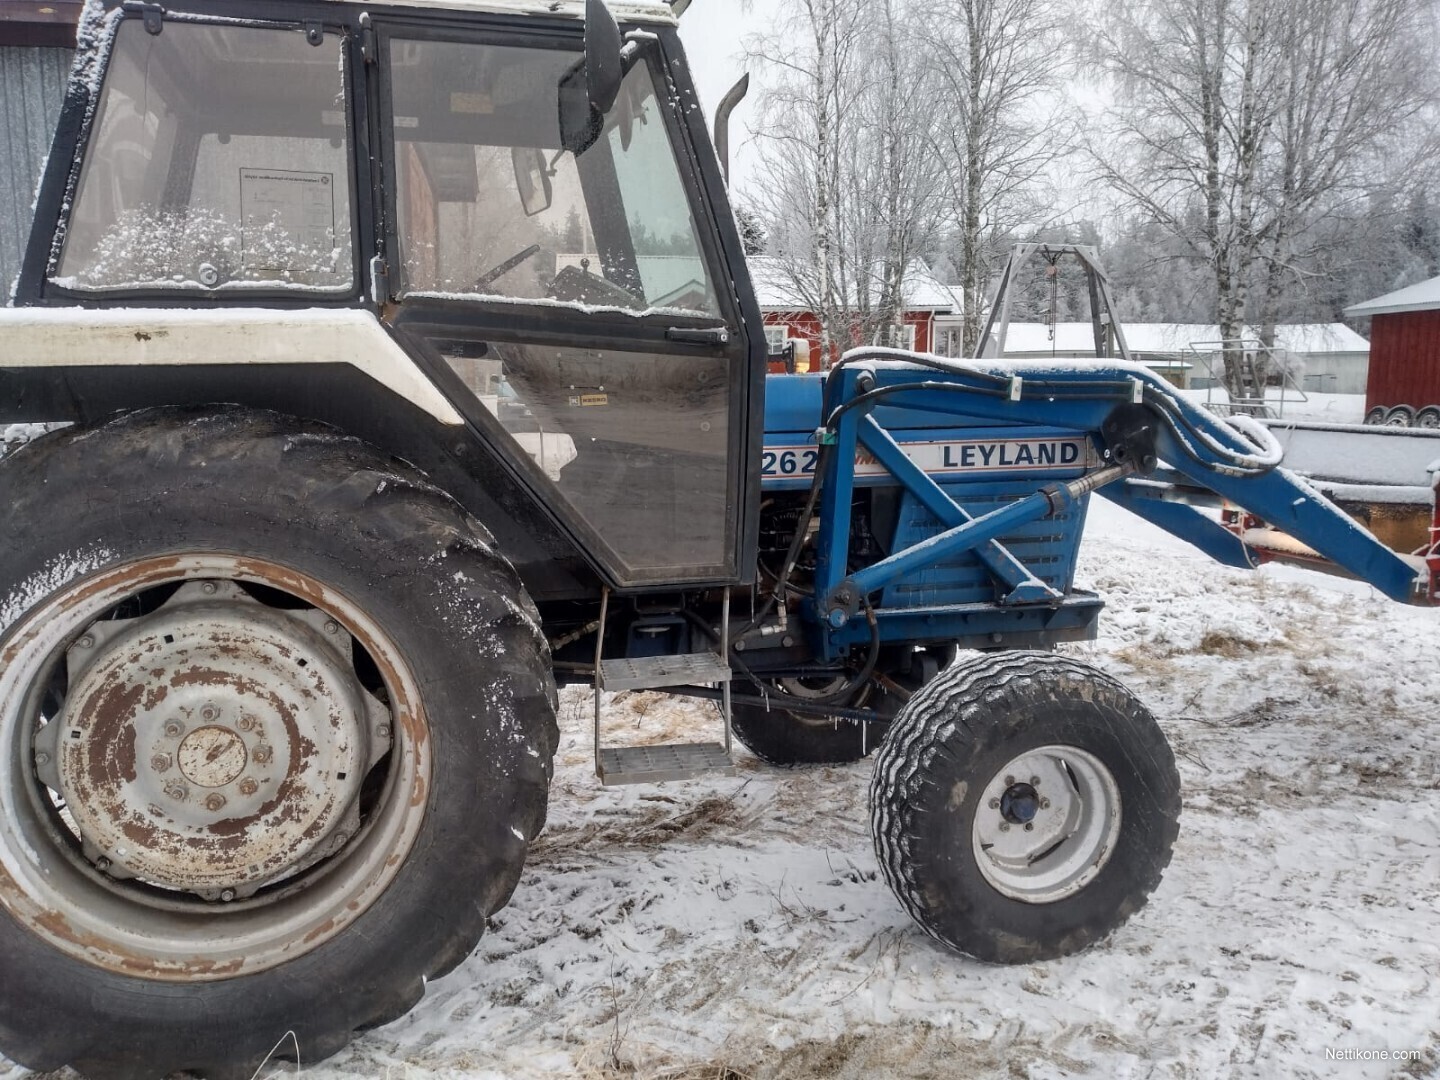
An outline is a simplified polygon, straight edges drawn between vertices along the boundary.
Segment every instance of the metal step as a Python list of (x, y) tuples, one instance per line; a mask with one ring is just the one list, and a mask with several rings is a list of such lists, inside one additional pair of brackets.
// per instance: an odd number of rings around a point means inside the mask
[(707, 776), (736, 776), (736, 768), (730, 755), (720, 743), (705, 743), (603, 748), (599, 756), (599, 773), (602, 784), (609, 786), (684, 780)]
[(731, 670), (725, 659), (712, 651), (692, 654), (605, 660), (601, 662), (598, 684), (600, 689), (611, 691), (646, 689), (695, 684), (725, 683), (731, 680)]

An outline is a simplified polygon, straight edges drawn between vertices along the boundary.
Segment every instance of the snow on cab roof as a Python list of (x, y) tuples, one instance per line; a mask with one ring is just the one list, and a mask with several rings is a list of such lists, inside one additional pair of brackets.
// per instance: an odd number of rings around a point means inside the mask
[[(583, 18), (585, 0), (382, 0), (387, 5), (448, 11), (559, 16)], [(674, 25), (677, 21), (667, 0), (605, 0), (618, 22), (656, 22)]]

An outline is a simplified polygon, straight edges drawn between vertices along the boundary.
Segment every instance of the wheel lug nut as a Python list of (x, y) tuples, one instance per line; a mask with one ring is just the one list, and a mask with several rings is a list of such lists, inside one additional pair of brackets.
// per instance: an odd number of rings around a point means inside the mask
[(235, 890), (227, 888), (220, 893), (220, 901), (227, 903), (232, 902), (236, 898), (236, 894)]
[(175, 782), (166, 785), (164, 790), (166, 795), (170, 798), (177, 801), (185, 801), (188, 797), (188, 788), (183, 784)]
[(204, 721), (213, 721), (217, 719), (219, 715), (218, 709), (212, 704), (206, 704), (201, 711), (201, 716)]
[(988, 805), (992, 809), (999, 809), (1001, 804), (999, 798), (991, 798)]
[(93, 648), (95, 644), (95, 640), (92, 634), (86, 634), (78, 639), (77, 644), (80, 648), (87, 649)]
[(1040, 799), (1040, 807), (1043, 809), (1048, 809), (1050, 806), (1050, 800), (1046, 799)]
[(37, 766), (46, 766), (50, 761), (50, 755), (43, 751), (39, 751), (34, 756), (34, 761)]
[(221, 795), (216, 792), (207, 797), (204, 803), (205, 809), (211, 812), (219, 812), (226, 804), (226, 799)]
[(999, 826), (999, 830), (1003, 832), (1009, 831), (1010, 825), (1006, 822), (1002, 822)]
[(202, 592), (207, 595), (214, 595), (217, 591), (218, 587), (213, 581), (207, 581), (202, 584), (201, 589)]
[(97, 870), (103, 873), (108, 871), (112, 864), (108, 858), (102, 856), (97, 858), (94, 864)]
[(1041, 781), (1038, 776), (1032, 776), (1030, 779), (1030, 784), (1032, 787), (1036, 787), (1040, 786)]
[(377, 737), (381, 739), (389, 739), (391, 736), (391, 728), (387, 725), (380, 725), (376, 731)]
[(1005, 784), (1008, 786), (1013, 786), (1015, 782), (1015, 777), (1012, 775), (1007, 775), (1005, 778)]
[(1033, 822), (1027, 822), (1024, 826), (1025, 831), (1029, 832), (1034, 830), (1034, 826)]
[(253, 729), (255, 725), (253, 717), (246, 715), (242, 715), (236, 725), (243, 731), (249, 731)]
[(239, 783), (238, 788), (241, 795), (248, 796), (254, 795), (258, 789), (258, 784), (253, 778), (245, 778)]
[(165, 754), (157, 754), (151, 757), (150, 763), (153, 770), (157, 772), (163, 772), (168, 770), (171, 766), (172, 761), (169, 755)]
[(166, 723), (163, 730), (166, 737), (173, 738), (178, 738), (184, 733), (184, 725), (178, 721), (173, 720)]
[(339, 624), (333, 620), (327, 620), (324, 624), (324, 629), (327, 634), (336, 634), (340, 629)]
[(267, 746), (263, 745), (256, 748), (253, 752), (252, 757), (254, 761), (260, 764), (265, 764), (271, 761), (272, 757), (272, 750)]

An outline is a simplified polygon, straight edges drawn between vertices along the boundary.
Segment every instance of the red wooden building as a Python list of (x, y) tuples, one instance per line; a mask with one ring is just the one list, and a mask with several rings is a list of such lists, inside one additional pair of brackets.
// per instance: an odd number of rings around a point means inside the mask
[(1366, 405), (1368, 422), (1413, 423), (1423, 427), (1440, 428), (1440, 276), (1344, 309), (1347, 318), (1371, 318), (1371, 353)]
[[(803, 297), (815, 291), (799, 286), (778, 259), (758, 255), (747, 260), (772, 349), (780, 349), (788, 338), (808, 341), (814, 369), (819, 368), (820, 320)], [(914, 260), (907, 270), (904, 286), (904, 333), (899, 340), (883, 343), (924, 352), (935, 351), (937, 321), (961, 313), (959, 296), (939, 281), (922, 261)]]

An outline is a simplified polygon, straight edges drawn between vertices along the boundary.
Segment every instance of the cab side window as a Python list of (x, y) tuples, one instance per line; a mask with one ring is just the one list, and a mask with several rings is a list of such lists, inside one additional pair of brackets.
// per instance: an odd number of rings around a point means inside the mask
[(629, 71), (600, 141), (578, 156), (560, 149), (557, 102), (558, 85), (580, 56), (573, 51), (454, 42), (397, 40), (391, 43), (392, 104), (396, 159), (396, 197), (406, 296), (561, 303), (695, 316), (717, 316), (719, 310), (651, 72), (643, 61)]
[(340, 37), (328, 34), (315, 46), (299, 31), (167, 22), (159, 35), (148, 34), (138, 19), (125, 19), (119, 26), (54, 285), (78, 291), (131, 290), (292, 289), (350, 293), (354, 285), (346, 89)]

